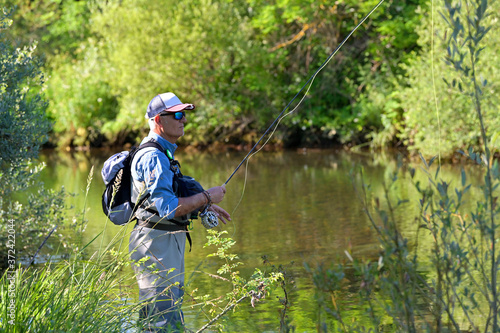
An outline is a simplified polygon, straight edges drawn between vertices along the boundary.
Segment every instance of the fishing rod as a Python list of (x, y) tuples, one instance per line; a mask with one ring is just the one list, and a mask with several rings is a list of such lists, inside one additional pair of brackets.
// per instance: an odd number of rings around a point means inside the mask
[[(225, 182), (223, 185), (226, 185), (232, 178), (242, 165), (249, 157), (269, 131), (289, 108), (293, 102), (300, 94), (310, 82), (314, 79), (317, 75), (330, 61), (342, 47), (351, 36), (385, 0), (380, 0), (372, 9), (355, 27), (347, 36), (327, 58), (319, 68), (308, 80), (275, 119), (271, 125), (267, 129), (257, 142), (243, 159)], [(299, 106), (303, 99), (299, 103), (295, 108)]]

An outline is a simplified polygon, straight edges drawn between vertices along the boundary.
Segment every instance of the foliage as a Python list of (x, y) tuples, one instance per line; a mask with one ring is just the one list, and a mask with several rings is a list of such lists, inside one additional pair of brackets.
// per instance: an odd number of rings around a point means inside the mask
[(50, 101), (48, 114), (54, 121), (52, 142), (57, 146), (64, 147), (71, 145), (88, 147), (101, 145), (104, 139), (102, 129), (105, 123), (113, 120), (117, 115), (117, 98), (112, 94), (110, 86), (101, 74), (105, 71), (105, 64), (99, 56), (98, 45), (92, 45), (90, 40), (80, 56), (69, 63), (67, 54), (54, 56), (50, 65), (58, 70), (52, 70), (52, 74), (48, 82), (47, 95)]
[[(454, 17), (451, 21), (445, 7), (434, 8), (434, 28), (429, 15), (424, 16), (418, 32), (420, 36), (419, 42), (424, 50), (408, 67), (409, 87), (401, 91), (405, 127), (401, 135), (403, 142), (412, 151), (420, 152), (427, 156), (440, 154), (445, 157), (449, 157), (458, 149), (466, 150), (471, 146), (476, 147), (481, 144), (481, 133), (477, 125), (479, 120), (473, 101), (468, 94), (474, 93), (470, 75), (457, 78), (455, 73), (449, 70), (449, 65), (442, 61), (443, 57), (461, 57), (456, 59), (464, 69), (472, 66), (471, 61), (477, 62), (478, 69), (475, 74), (476, 79), (481, 87), (480, 97), (483, 101), (482, 108), (487, 134), (492, 140), (491, 144), (498, 148), (499, 142), (494, 142), (500, 127), (497, 115), (497, 108), (499, 92), (498, 79), (500, 74), (497, 60), (499, 40), (498, 25), (500, 3), (496, 1), (488, 3), (486, 16), (481, 18), (481, 26), (491, 28), (487, 35), (480, 39), (475, 51), (471, 54), (467, 42), (469, 30), (467, 26), (468, 17), (472, 17), (464, 3), (460, 10), (455, 10)], [(431, 48), (432, 27), (437, 37), (433, 53)], [(455, 32), (449, 25), (455, 22), (462, 24), (461, 30)], [(460, 54), (451, 46), (451, 41), (461, 48)], [(432, 71), (428, 68), (434, 68), (434, 81), (432, 75)], [(480, 78), (488, 76), (488, 81)], [(477, 34), (471, 30), (471, 34)]]
[[(202, 311), (206, 308), (209, 310), (207, 314), (209, 322), (196, 332), (200, 332), (210, 327), (217, 326), (219, 330), (222, 329), (221, 323), (216, 323), (221, 317), (233, 309), (245, 299), (250, 298), (251, 304), (254, 308), (256, 302), (262, 299), (274, 289), (282, 281), (283, 277), (282, 272), (274, 271), (270, 273), (263, 272), (259, 269), (255, 269), (254, 273), (247, 279), (241, 276), (239, 271), (235, 269), (242, 264), (236, 261), (238, 256), (227, 251), (236, 243), (230, 238), (221, 237), (228, 232), (224, 231), (218, 232), (214, 230), (208, 230), (207, 241), (204, 247), (211, 246), (216, 246), (217, 250), (215, 253), (209, 254), (209, 257), (217, 257), (223, 261), (222, 265), (217, 271), (217, 275), (210, 275), (214, 278), (228, 282), (231, 286), (232, 290), (223, 297), (212, 298), (208, 295), (194, 297), (195, 300), (201, 301), (203, 306)], [(213, 318), (208, 317), (209, 313)]]
[[(294, 134), (302, 138), (304, 143), (338, 140), (344, 143), (351, 141), (364, 140), (364, 135), (379, 129), (381, 125), (381, 114), (387, 114), (392, 117), (394, 106), (389, 107), (397, 97), (389, 93), (404, 72), (399, 63), (406, 63), (413, 54), (408, 51), (418, 49), (416, 44), (417, 36), (413, 30), (420, 20), (420, 14), (414, 10), (425, 1), (386, 1), (379, 10), (375, 11), (366, 22), (318, 77), (308, 99), (290, 122), (289, 126), (295, 129)], [(322, 63), (356, 25), (379, 1), (338, 1), (333, 5), (327, 1), (290, 1), (267, 2), (249, 1), (252, 7), (257, 7), (252, 22), (265, 36), (274, 53), (284, 54), (285, 63), (284, 84), (288, 85), (286, 92), (298, 91), (297, 86), (299, 82), (304, 82)]]
[[(184, 140), (195, 145), (223, 141), (230, 144), (255, 141), (307, 79), (360, 20), (378, 1), (372, 0), (361, 3), (349, 0), (338, 1), (334, 4), (324, 1), (273, 1), (269, 2), (212, 0), (175, 2), (170, 0), (157, 1), (85, 2), (9, 0), (19, 6), (20, 20), (13, 33), (17, 38), (43, 39), (42, 48), (48, 57), (47, 69), (52, 79), (48, 82), (49, 110), (56, 124), (53, 141), (63, 146), (98, 146), (104, 143), (119, 144), (135, 141), (144, 134), (145, 124), (140, 121), (152, 94), (169, 90), (174, 91), (184, 100), (196, 103), (198, 107), (190, 119)], [(406, 69), (398, 65), (407, 63), (418, 52), (417, 35), (414, 30), (422, 15), (414, 10), (425, 2), (421, 0), (400, 1), (387, 1), (370, 18), (319, 76), (303, 106), (281, 124), (273, 142), (292, 145), (363, 141), (365, 134), (375, 133), (383, 126), (392, 131), (382, 143), (394, 141), (395, 128), (401, 127), (400, 95), (390, 93), (400, 84)]]
[[(68, 1), (58, 0), (54, 1), (40, 0), (31, 1), (17, 0), (7, 0), (5, 6), (15, 9), (12, 14), (14, 23), (6, 34), (10, 39), (22, 44), (35, 43), (39, 51), (48, 61), (44, 70), (48, 75), (49, 79), (46, 87), (50, 87), (48, 96), (51, 101), (52, 119), (55, 123), (55, 134), (51, 139), (51, 144), (61, 146), (71, 142), (68, 137), (78, 136), (76, 144), (80, 146), (89, 145), (86, 139), (88, 138), (98, 144), (101, 138), (93, 130), (99, 123), (103, 121), (95, 118), (95, 109), (104, 103), (98, 101), (111, 99), (109, 105), (113, 106), (113, 96), (107, 93), (106, 88), (97, 80), (88, 77), (88, 72), (96, 67), (90, 63), (85, 65), (91, 68), (78, 67), (78, 61), (87, 46), (81, 44), (89, 35), (90, 6), (91, 2), (81, 1)], [(52, 97), (61, 95), (60, 90), (66, 91), (69, 98), (65, 101)], [(98, 114), (105, 119), (108, 113), (105, 107), (98, 110)], [(89, 129), (90, 134), (87, 133), (89, 122), (94, 120), (98, 123)], [(58, 71), (51, 70), (55, 66), (59, 67)], [(61, 131), (65, 133), (65, 137), (60, 136)], [(88, 93), (96, 91), (93, 95)]]
[(16, 165), (20, 160), (36, 158), (40, 147), (47, 139), (47, 134), (50, 126), (44, 115), (46, 104), (41, 95), (33, 91), (35, 87), (43, 85), (44, 77), (40, 69), (40, 61), (34, 57), (36, 43), (22, 48), (16, 48), (5, 32), (13, 22), (9, 19), (10, 13), (4, 8), (0, 13), (0, 46), (1, 50), (0, 61), (2, 65), (0, 69), (0, 104), (1, 108), (0, 127), (0, 162), (2, 166), (9, 164)]
[(417, 29), (421, 24), (422, 19), (429, 6), (429, 1), (391, 1), (386, 10), (381, 13), (374, 13), (374, 28), (369, 40), (364, 62), (359, 65), (359, 75), (354, 79), (356, 91), (361, 91), (356, 99), (355, 109), (358, 113), (358, 117), (364, 120), (369, 127), (367, 138), (371, 139), (371, 147), (377, 147), (395, 145), (400, 145), (396, 134), (400, 132), (404, 124), (401, 103), (403, 99), (400, 93), (401, 89), (408, 86), (406, 75), (408, 69), (406, 65), (412, 61), (421, 51)]
[[(407, 179), (408, 175), (399, 169), (390, 176), (384, 188), (384, 199), (372, 195), (368, 184), (362, 183), (357, 189), (365, 211), (378, 235), (380, 249), (373, 258), (361, 259), (346, 251), (350, 264), (320, 265), (314, 268), (307, 267), (316, 289), (316, 298), (322, 314), (317, 325), (327, 331), (334, 330), (326, 326), (326, 318), (333, 318), (339, 323), (338, 332), (365, 332), (382, 328), (388, 332), (449, 332), (449, 328), (456, 333), (469, 329), (474, 332), (498, 332), (498, 285), (495, 281), (498, 270), (498, 251), (495, 247), (493, 236), (498, 228), (492, 229), (491, 220), (497, 213), (498, 207), (489, 205), (489, 190), (487, 185), (476, 186), (484, 191), (485, 199), (472, 206), (473, 212), (467, 213), (463, 212), (471, 205), (465, 205), (466, 194), (475, 188), (473, 184), (468, 184), (464, 171), (460, 185), (453, 189), (449, 181), (441, 179), (439, 168), (432, 167), (435, 158), (428, 162), (422, 159), (424, 175), (428, 180), (428, 186), (423, 184), (414, 169), (410, 169), (409, 174), (421, 198), (419, 202), (419, 214), (416, 218), (415, 231), (417, 235), (415, 243), (410, 243), (399, 230), (402, 221), (395, 217), (398, 210), (409, 211), (408, 201), (391, 197), (391, 189)], [(357, 321), (346, 321), (347, 313), (346, 305), (336, 301), (338, 293), (345, 293), (347, 283), (357, 286), (357, 306), (363, 309)], [(492, 169), (495, 176), (493, 187), (499, 183), (497, 163)], [(362, 323), (361, 318), (370, 318), (369, 323)], [(407, 219), (412, 217), (403, 215)]]
[[(250, 123), (259, 117), (259, 110), (264, 110), (267, 105), (265, 96), (267, 84), (273, 80), (262, 65), (269, 62), (266, 52), (248, 36), (252, 35), (246, 20), (230, 3), (208, 1), (185, 1), (181, 3), (169, 0), (155, 2), (143, 1), (125, 1), (118, 3), (102, 2), (93, 14), (93, 31), (100, 42), (99, 47), (105, 70), (97, 73), (111, 88), (111, 93), (116, 96), (119, 104), (116, 118), (104, 124), (101, 131), (114, 138), (125, 129), (136, 133), (144, 130), (145, 125), (144, 116), (147, 104), (155, 93), (173, 90), (182, 100), (195, 103), (199, 108), (189, 119), (187, 140), (197, 142), (203, 141), (203, 134), (212, 132), (212, 138), (225, 133), (235, 125), (236, 118), (250, 118), (242, 122)], [(190, 127), (196, 127), (199, 131), (189, 131)], [(121, 24), (126, 19), (127, 25)]]
[[(18, 21), (10, 34), (26, 42), (36, 39), (47, 57), (49, 112), (55, 123), (52, 143), (62, 146), (96, 146), (137, 141), (147, 129), (142, 119), (146, 105), (155, 93), (174, 90), (183, 100), (194, 102), (199, 108), (190, 116), (184, 141), (195, 146), (219, 142), (234, 144), (254, 142), (302, 85), (359, 21), (379, 1), (306, 1), (286, 0), (262, 2), (252, 0), (240, 1), (213, 0), (176, 2), (169, 0), (156, 1), (86, 2), (9, 0), (9, 4), (18, 6), (16, 17)], [(397, 145), (432, 156), (438, 150), (448, 158), (456, 148), (466, 149), (469, 143), (479, 142), (481, 136), (474, 126), (477, 117), (470, 111), (471, 101), (451, 88), (457, 83), (439, 60), (451, 35), (446, 33), (446, 24), (436, 9), (439, 5), (422, 0), (387, 0), (382, 5), (341, 49), (339, 53), (317, 78), (301, 108), (281, 123), (272, 142), (288, 145), (369, 144), (373, 147)], [(488, 121), (487, 131), (493, 138), (499, 129), (494, 114), (499, 93), (495, 78), (498, 74), (496, 26), (492, 25), (493, 31), (481, 42), (488, 47), (482, 51), (482, 69), (492, 77), (483, 89), (485, 117)], [(498, 2), (493, 2), (486, 22), (490, 25), (498, 19)]]
[(89, 32), (90, 8), (91, 1), (38, 0), (4, 0), (3, 7), (15, 9), (13, 16), (14, 23), (8, 34), (12, 40), (16, 40), (23, 44), (30, 44), (34, 41), (38, 41), (40, 52), (50, 59), (53, 55), (62, 54), (74, 55), (78, 53), (81, 41), (87, 37)]
[[(360, 302), (371, 320), (371, 325), (352, 324), (344, 322), (342, 310), (334, 304), (333, 308), (325, 299), (321, 299), (321, 309), (333, 316), (341, 325), (341, 331), (362, 332), (380, 328), (385, 316), (391, 318), (390, 332), (443, 332), (468, 330), (474, 332), (496, 332), (500, 330), (499, 319), (499, 290), (497, 277), (499, 272), (498, 226), (496, 217), (500, 211), (497, 204), (500, 175), (498, 162), (493, 160), (489, 145), (491, 140), (487, 133), (482, 111), (485, 99), (480, 84), (484, 79), (478, 80), (478, 70), (484, 65), (479, 59), (480, 43), (489, 31), (488, 12), (491, 8), (486, 1), (476, 1), (454, 2), (446, 0), (442, 15), (451, 30), (445, 62), (455, 70), (450, 74), (455, 80), (448, 86), (470, 99), (475, 110), (484, 154), (475, 153), (471, 147), (468, 152), (469, 159), (485, 167), (484, 184), (474, 186), (482, 191), (484, 199), (474, 203), (470, 209), (463, 202), (474, 184), (467, 184), (467, 176), (463, 171), (461, 182), (453, 191), (450, 182), (440, 178), (440, 165), (435, 172), (430, 169), (437, 156), (427, 162), (422, 156), (423, 168), (429, 186), (424, 186), (416, 177), (415, 169), (410, 169), (409, 173), (420, 196), (416, 244), (410, 245), (399, 230), (400, 222), (395, 217), (397, 207), (407, 202), (398, 198), (396, 205), (389, 194), (389, 187), (385, 187), (384, 205), (380, 199), (369, 196), (369, 186), (362, 184), (359, 191), (365, 211), (378, 234), (381, 247), (378, 260), (360, 262), (347, 253), (352, 262), (352, 268), (361, 280), (359, 295)], [(341, 290), (346, 268), (341, 265), (332, 270), (325, 279), (317, 279), (325, 273), (321, 267), (311, 271), (318, 291), (333, 294)], [(428, 249), (418, 241), (423, 236), (433, 241)], [(391, 185), (397, 184), (398, 172), (389, 179)], [(466, 12), (461, 12), (463, 4)]]
[[(5, 208), (0, 210), (0, 217), (4, 222), (1, 229), (4, 231), (6, 227), (7, 221), (15, 221), (15, 231), (19, 241), (16, 245), (16, 253), (18, 258), (30, 258), (40, 246), (51, 230), (59, 226), (61, 230), (66, 217), (62, 209), (65, 205), (64, 201), (67, 196), (63, 188), (59, 191), (48, 190), (42, 187), (34, 194), (29, 194), (28, 199), (26, 204), (22, 204), (18, 201), (8, 202)], [(2, 250), (6, 243), (6, 233), (2, 231)], [(44, 247), (48, 248), (51, 247), (51, 242)], [(63, 236), (59, 234), (59, 238), (62, 240)], [(5, 261), (2, 266), (5, 267)], [(6, 250), (3, 254), (8, 252)]]
[(279, 299), (280, 304), (281, 302), (282, 307), (279, 311), (280, 317), (280, 332), (295, 332), (295, 326), (291, 324), (291, 321), (288, 315), (288, 311), (289, 311), (291, 307), (290, 294), (293, 289), (296, 288), (294, 278), (291, 272), (290, 268), (294, 263), (292, 262), (288, 265), (280, 265), (276, 266), (269, 261), (267, 256), (263, 256), (262, 258), (265, 264), (271, 266), (272, 272), (281, 275), (279, 282), (280, 287), (283, 292), (283, 297)]
[(137, 313), (142, 304), (131, 301), (130, 291), (122, 287), (132, 282), (133, 276), (124, 273), (124, 268), (130, 265), (125, 254), (121, 254), (110, 248), (106, 248), (99, 254), (89, 259), (84, 258), (81, 251), (76, 253), (67, 261), (54, 261), (35, 268), (8, 270), (3, 273), (0, 279), (0, 294), (3, 301), (0, 307), (0, 322), (12, 332), (121, 332), (143, 327), (146, 323), (130, 314)]
[[(44, 81), (44, 76), (40, 69), (40, 61), (34, 56), (35, 44), (21, 48), (16, 48), (6, 32), (12, 22), (9, 18), (12, 13), (2, 8), (0, 19), (0, 47), (1, 51), (0, 60), (1, 64), (0, 69), (0, 194), (0, 229), (2, 236), (0, 237), (1, 267), (5, 269), (7, 261), (6, 237), (7, 223), (14, 222), (16, 235), (18, 240), (23, 239), (22, 245), (19, 241), (15, 245), (16, 257), (20, 259), (34, 254), (44, 236), (56, 225), (60, 223), (63, 215), (65, 190), (57, 191), (47, 190), (37, 180), (37, 175), (43, 167), (34, 162), (41, 146), (47, 139), (50, 125), (44, 114), (47, 104), (40, 92)], [(29, 194), (32, 190), (36, 185), (38, 193), (34, 194)]]

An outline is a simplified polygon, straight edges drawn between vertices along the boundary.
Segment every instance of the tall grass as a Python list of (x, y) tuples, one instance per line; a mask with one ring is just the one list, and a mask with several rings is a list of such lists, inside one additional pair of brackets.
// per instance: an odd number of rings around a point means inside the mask
[[(122, 287), (130, 284), (129, 277), (123, 275), (122, 269), (123, 265), (118, 259), (105, 265), (96, 260), (83, 261), (74, 259), (68, 262), (48, 263), (39, 268), (17, 269), (14, 276), (6, 272), (0, 280), (0, 292), (2, 301), (0, 320), (4, 329), (11, 332), (123, 332), (139, 325), (133, 318), (138, 309), (138, 304), (131, 301), (129, 292)], [(15, 308), (14, 317), (6, 316), (11, 313), (8, 308), (11, 303), (11, 298), (9, 294), (9, 286), (13, 278), (15, 282), (14, 297)]]
[[(87, 252), (103, 233), (108, 222), (104, 225), (104, 230), (86, 244), (81, 243), (86, 225), (85, 213), (87, 209), (85, 200), (84, 211), (73, 226), (77, 237), (69, 247), (73, 251), (67, 260), (59, 259), (67, 256), (61, 256), (56, 253), (43, 264), (25, 267), (19, 265), (14, 269), (5, 270), (0, 279), (0, 296), (2, 300), (0, 307), (0, 327), (2, 331), (13, 332), (132, 332), (147, 326), (148, 320), (155, 320), (154, 316), (147, 319), (139, 319), (137, 314), (140, 308), (146, 304), (135, 301), (135, 290), (129, 287), (136, 283), (132, 270), (127, 268), (131, 265), (127, 252), (120, 251), (127, 228), (122, 228), (105, 247), (101, 241), (97, 251), (89, 256)], [(93, 168), (87, 180), (86, 197), (93, 177)]]

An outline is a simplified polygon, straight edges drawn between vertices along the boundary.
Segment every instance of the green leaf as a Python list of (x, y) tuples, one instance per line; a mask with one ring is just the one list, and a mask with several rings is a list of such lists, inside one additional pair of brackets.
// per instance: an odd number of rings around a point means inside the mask
[(437, 157), (437, 155), (435, 155), (435, 156), (431, 158), (428, 164), (429, 168), (431, 166)]
[(439, 175), (441, 166), (439, 164), (435, 174), (435, 179), (437, 180)]
[(419, 153), (419, 155), (426, 168), (429, 168), (429, 164), (428, 166), (427, 162), (421, 153)]
[(413, 179), (415, 175), (415, 168), (410, 168), (409, 170), (411, 178)]

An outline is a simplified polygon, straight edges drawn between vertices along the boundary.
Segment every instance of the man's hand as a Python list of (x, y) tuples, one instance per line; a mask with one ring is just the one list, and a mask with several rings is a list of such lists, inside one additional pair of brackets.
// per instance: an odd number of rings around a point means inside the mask
[[(179, 204), (175, 212), (175, 217), (182, 216), (188, 213), (193, 211), (198, 208), (204, 207), (207, 203), (206, 193), (199, 193), (188, 197), (179, 197), (178, 200)], [(212, 204), (221, 202), (223, 199), (226, 192), (225, 185), (214, 187), (205, 191), (209, 193)], [(221, 208), (217, 206), (220, 210), (215, 210), (213, 211), (220, 214), (217, 216), (222, 216), (230, 220), (229, 214)]]
[(210, 195), (212, 203), (218, 203), (222, 201), (226, 192), (226, 189), (224, 185), (222, 186), (213, 187), (207, 190), (207, 191)]
[(209, 208), (209, 211), (213, 211), (216, 214), (220, 221), (221, 221), (225, 224), (228, 222), (226, 221), (231, 221), (231, 218), (229, 213), (219, 206), (214, 204)]

